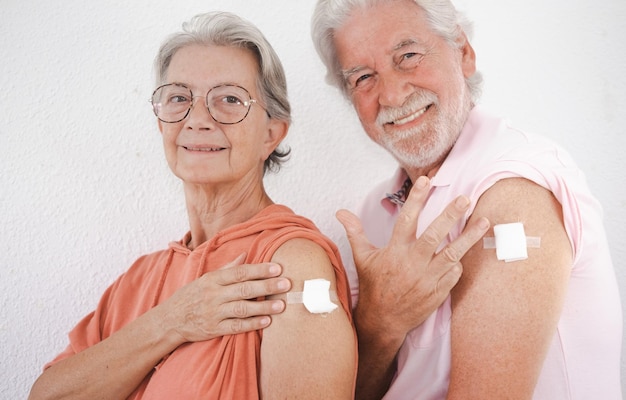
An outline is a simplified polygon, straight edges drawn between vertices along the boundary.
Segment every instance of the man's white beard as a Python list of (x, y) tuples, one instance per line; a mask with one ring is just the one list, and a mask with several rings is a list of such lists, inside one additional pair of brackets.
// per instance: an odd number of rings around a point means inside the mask
[(381, 134), (381, 146), (391, 153), (404, 168), (427, 168), (441, 162), (453, 147), (466, 121), (471, 108), (471, 99), (468, 91), (463, 91), (460, 99), (450, 106), (450, 110), (442, 110), (435, 94), (431, 92), (420, 91), (415, 93), (399, 108), (381, 110), (377, 119), (380, 128), (384, 130), (383, 121), (391, 121), (411, 114), (428, 104), (432, 104), (427, 112), (437, 112), (437, 118), (415, 128), (404, 131), (397, 131), (392, 134)]

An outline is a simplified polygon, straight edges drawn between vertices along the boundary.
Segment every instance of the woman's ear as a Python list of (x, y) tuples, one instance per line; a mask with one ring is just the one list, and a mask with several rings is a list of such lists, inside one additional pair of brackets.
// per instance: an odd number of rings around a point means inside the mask
[(289, 123), (286, 121), (270, 118), (268, 124), (267, 135), (264, 142), (264, 150), (263, 159), (266, 160), (270, 155), (278, 146), (286, 136), (289, 128)]

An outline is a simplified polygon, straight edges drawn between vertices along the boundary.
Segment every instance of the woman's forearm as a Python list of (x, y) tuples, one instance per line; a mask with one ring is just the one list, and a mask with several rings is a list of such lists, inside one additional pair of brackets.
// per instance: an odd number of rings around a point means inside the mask
[(71, 357), (61, 361), (45, 370), (35, 383), (30, 393), (29, 400), (40, 399), (117, 399), (128, 397), (162, 358), (180, 345), (179, 339), (160, 324), (159, 309), (152, 309), (103, 341)]

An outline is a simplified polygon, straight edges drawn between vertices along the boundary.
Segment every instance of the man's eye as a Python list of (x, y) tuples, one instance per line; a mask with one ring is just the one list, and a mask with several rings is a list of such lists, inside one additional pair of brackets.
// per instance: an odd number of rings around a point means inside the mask
[(402, 54), (398, 62), (398, 66), (400, 66), (403, 68), (409, 68), (416, 67), (422, 60), (424, 56), (423, 54), (416, 52), (409, 52)]
[(365, 74), (360, 76), (355, 80), (354, 85), (355, 86), (357, 86), (362, 83), (366, 80), (370, 78), (371, 76), (371, 74)]

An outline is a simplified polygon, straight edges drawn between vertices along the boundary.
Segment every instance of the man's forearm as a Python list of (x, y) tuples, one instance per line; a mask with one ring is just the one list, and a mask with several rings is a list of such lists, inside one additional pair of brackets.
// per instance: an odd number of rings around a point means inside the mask
[(358, 370), (356, 388), (356, 400), (378, 400), (382, 398), (389, 388), (392, 380), (396, 371), (396, 354), (403, 342), (404, 338), (393, 337), (386, 335), (386, 328), (375, 326), (359, 317), (358, 310), (355, 310), (355, 323), (359, 340), (359, 355)]

